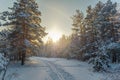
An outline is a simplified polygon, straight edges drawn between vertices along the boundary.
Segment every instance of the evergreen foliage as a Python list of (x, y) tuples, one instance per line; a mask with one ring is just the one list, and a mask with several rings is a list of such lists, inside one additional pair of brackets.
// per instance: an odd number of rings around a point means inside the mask
[[(110, 61), (114, 62), (118, 61), (114, 59), (117, 59), (116, 55), (118, 50), (120, 49), (115, 50), (115, 48), (113, 49), (109, 49), (108, 51), (108, 46), (112, 43), (120, 44), (119, 43), (119, 28), (120, 30), (119, 24), (120, 26), (118, 14), (116, 8), (116, 3), (112, 3), (112, 2), (113, 1), (109, 0), (105, 3), (103, 3), (99, 1), (93, 9), (91, 6), (88, 6), (87, 11), (86, 9), (87, 14), (85, 18), (83, 16), (82, 18), (79, 16), (83, 14), (78, 14), (78, 10), (76, 15), (74, 15), (73, 22), (74, 25), (72, 26), (75, 28), (71, 29), (75, 31), (73, 32), (76, 32), (77, 36), (72, 34), (73, 38), (71, 45), (71, 54), (78, 57), (80, 57), (76, 59), (86, 60), (90, 59), (90, 63), (92, 63), (95, 71), (102, 71), (106, 70), (107, 67), (109, 67), (109, 63)], [(77, 24), (77, 28), (76, 26)]]
[(1, 19), (7, 22), (2, 25), (6, 26), (4, 25), (8, 26), (9, 25), (13, 26), (10, 28), (12, 28), (12, 32), (13, 33), (9, 34), (9, 38), (11, 43), (11, 46), (14, 51), (19, 51), (17, 52), (16, 53), (22, 61), (21, 65), (22, 64), (23, 66), (25, 59), (25, 57), (27, 53), (34, 53), (34, 52), (33, 48), (34, 50), (37, 46), (38, 48), (42, 43), (42, 38), (46, 35), (45, 30), (45, 28), (40, 25), (41, 21), (40, 16), (41, 16), (41, 12), (38, 9), (38, 5), (35, 0), (17, 0), (14, 4), (12, 8), (8, 8), (11, 10), (10, 12), (6, 11), (2, 13)]

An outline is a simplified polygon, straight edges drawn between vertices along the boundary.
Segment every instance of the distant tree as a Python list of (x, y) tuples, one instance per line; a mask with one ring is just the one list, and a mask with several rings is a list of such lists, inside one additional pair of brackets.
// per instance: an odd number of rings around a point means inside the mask
[(41, 55), (48, 57), (61, 57), (68, 58), (69, 57), (68, 53), (69, 55), (69, 49), (71, 38), (69, 36), (63, 35), (62, 35), (60, 39), (56, 42), (52, 42), (54, 41), (50, 38), (47, 38), (49, 39), (45, 42), (42, 52), (44, 53)]
[[(66, 58), (70, 56), (68, 56), (69, 50), (70, 40), (69, 36), (63, 35), (62, 36), (59, 40), (56, 45), (57, 45), (58, 49), (57, 47), (57, 52), (59, 55), (57, 56), (61, 57), (65, 57)], [(64, 44), (64, 45), (63, 46), (63, 44)]]
[(54, 54), (54, 49), (53, 51), (54, 46), (54, 42), (53, 42), (52, 38), (49, 37), (46, 43), (45, 44), (45, 49), (44, 53), (45, 53), (47, 57), (52, 57)]

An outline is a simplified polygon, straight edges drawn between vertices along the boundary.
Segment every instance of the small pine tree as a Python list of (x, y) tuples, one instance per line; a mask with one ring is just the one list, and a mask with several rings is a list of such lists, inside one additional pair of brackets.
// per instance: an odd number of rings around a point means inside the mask
[(93, 66), (94, 71), (106, 71), (109, 66), (110, 58), (108, 55), (107, 50), (107, 45), (104, 44), (106, 43), (102, 44), (101, 47), (98, 43), (99, 46), (97, 51), (93, 53), (91, 53), (95, 56), (93, 57), (89, 60), (90, 61), (88, 62), (93, 64)]

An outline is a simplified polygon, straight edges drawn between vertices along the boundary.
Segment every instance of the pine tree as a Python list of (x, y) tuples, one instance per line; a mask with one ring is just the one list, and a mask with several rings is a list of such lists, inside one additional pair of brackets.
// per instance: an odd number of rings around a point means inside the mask
[(34, 53), (33, 49), (36, 49), (34, 48), (40, 46), (40, 45), (42, 42), (42, 38), (46, 35), (45, 30), (45, 28), (40, 25), (41, 21), (40, 16), (41, 16), (41, 12), (38, 9), (38, 5), (35, 0), (17, 0), (14, 4), (12, 8), (8, 8), (12, 11), (10, 12), (4, 12), (2, 13), (6, 13), (5, 18), (7, 18), (8, 22), (5, 24), (3, 25), (10, 25), (14, 26), (12, 28), (13, 32), (10, 35), (11, 42), (11, 46), (16, 49), (19, 50), (18, 55), (19, 53), (19, 57), (21, 57), (21, 64), (24, 65), (25, 58), (27, 53), (31, 53), (30, 52)]
[(72, 37), (71, 42), (70, 49), (71, 47), (71, 52), (70, 56), (74, 58), (81, 59), (82, 61), (83, 52), (84, 54), (83, 50), (84, 49), (80, 50), (81, 47), (84, 47), (85, 43), (85, 36), (84, 38), (85, 31), (85, 27), (83, 25), (83, 20), (84, 18), (83, 13), (78, 10), (76, 10), (76, 14), (75, 15), (74, 14), (72, 18), (73, 22), (73, 29), (72, 27), (73, 33), (71, 39)]
[(114, 27), (116, 26), (112, 25), (114, 23), (109, 19), (112, 17), (116, 14), (117, 10), (116, 9), (116, 3), (114, 4), (109, 0), (107, 2), (102, 9), (98, 12), (98, 16), (95, 21), (95, 25), (96, 25), (98, 31), (97, 31), (99, 35), (98, 35), (100, 38), (101, 39), (104, 41), (107, 41), (108, 39), (114, 41)]
[(80, 27), (82, 30), (82, 26), (80, 25), (82, 25), (82, 21), (84, 16), (83, 17), (83, 13), (78, 10), (76, 10), (76, 14), (75, 15), (74, 14), (72, 18), (73, 22), (72, 27), (73, 25), (72, 31), (73, 29), (73, 34), (77, 36), (81, 35), (80, 34)]
[(98, 14), (99, 10), (100, 11), (104, 4), (103, 3), (99, 1), (93, 9), (91, 6), (88, 6), (87, 11), (86, 9), (87, 14), (85, 20), (84, 20), (86, 28), (86, 39), (87, 37), (86, 44), (86, 55), (85, 53), (86, 58), (89, 58), (93, 56), (92, 53), (96, 51), (97, 49), (97, 45), (95, 44), (97, 39), (97, 36), (96, 27), (94, 23), (96, 18), (97, 18)]
[(103, 5), (103, 7), (97, 12), (97, 16), (94, 22), (94, 26), (96, 27), (96, 35), (97, 33), (96, 38), (97, 36), (96, 40), (95, 45), (96, 43), (97, 51), (94, 51), (93, 56), (94, 54), (93, 60), (94, 66), (93, 68), (97, 71), (106, 70), (107, 67), (109, 67), (109, 64), (108, 64), (110, 60), (109, 61), (108, 51), (107, 53), (107, 48), (106, 48), (110, 43), (115, 42), (115, 38), (114, 35), (115, 37), (114, 33), (115, 25), (111, 25), (113, 24), (113, 21), (111, 21), (111, 16), (112, 18), (115, 14), (116, 16), (116, 3), (113, 3), (109, 0)]

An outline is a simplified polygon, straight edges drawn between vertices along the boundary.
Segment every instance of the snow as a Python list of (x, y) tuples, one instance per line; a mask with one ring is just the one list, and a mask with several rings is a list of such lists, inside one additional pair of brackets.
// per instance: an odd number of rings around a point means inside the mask
[(120, 49), (120, 44), (118, 43), (111, 43), (106, 47), (109, 49)]
[(76, 60), (70, 60), (58, 58), (51, 58), (35, 57), (31, 57), (25, 62), (27, 63), (23, 66), (20, 65), (20, 63), (16, 62), (13, 63), (13, 62), (10, 64), (8, 69), (7, 72), (5, 79), (6, 80), (119, 80), (120, 78), (120, 72), (117, 71), (120, 70), (120, 65), (115, 64), (111, 64), (112, 66), (112, 68), (113, 72), (104, 73), (100, 72), (93, 72), (92, 67), (93, 66), (87, 63), (88, 62), (83, 62)]
[[(117, 79), (116, 80), (118, 80), (119, 80), (120, 76), (118, 74), (120, 73), (117, 72), (116, 74), (118, 75), (115, 75), (114, 75), (111, 73), (103, 73), (93, 72), (91, 67), (92, 65), (86, 63), (88, 62), (83, 62), (76, 60), (70, 60), (58, 58), (46, 58), (34, 57), (30, 57), (29, 60), (27, 60), (25, 65), (23, 66), (20, 65), (20, 63), (16, 63), (16, 62), (10, 64), (7, 72), (5, 80), (113, 80), (117, 77), (116, 76), (119, 78)], [(115, 69), (118, 68), (117, 64), (116, 66), (112, 67)], [(113, 76), (115, 77), (112, 77)]]
[(64, 59), (56, 61), (56, 64), (60, 64), (60, 66), (61, 66), (68, 72), (72, 74), (75, 78), (75, 80), (97, 80), (103, 77), (102, 74), (98, 73), (96, 73), (92, 72), (92, 69), (90, 64), (89, 66), (86, 62), (82, 62), (75, 60), (69, 60)]
[(25, 39), (24, 42), (27, 47), (31, 46), (31, 44), (29, 40)]
[(8, 58), (7, 60), (3, 55), (3, 53), (0, 53), (0, 71), (4, 69), (5, 69), (6, 66), (8, 62)]
[[(8, 80), (40, 80), (38, 79), (43, 80), (119, 80), (120, 76), (119, 75), (120, 73), (119, 72), (115, 73), (115, 75), (112, 74), (114, 73), (103, 73), (93, 72), (91, 67), (92, 65), (85, 63), (87, 62), (83, 62), (76, 60), (70, 60), (58, 58), (44, 58), (36, 57), (32, 57), (28, 59), (30, 60), (25, 62), (27, 63), (23, 66), (20, 65), (20, 63), (11, 63), (9, 67), (7, 72), (6, 77), (5, 79)], [(112, 65), (113, 71), (118, 71), (120, 69), (120, 65), (114, 64), (116, 65)], [(56, 76), (60, 75), (59, 76), (59, 77)], [(106, 77), (104, 76), (105, 74), (106, 76)]]
[(28, 18), (30, 15), (30, 14), (23, 12), (21, 12), (17, 15), (20, 17)]

